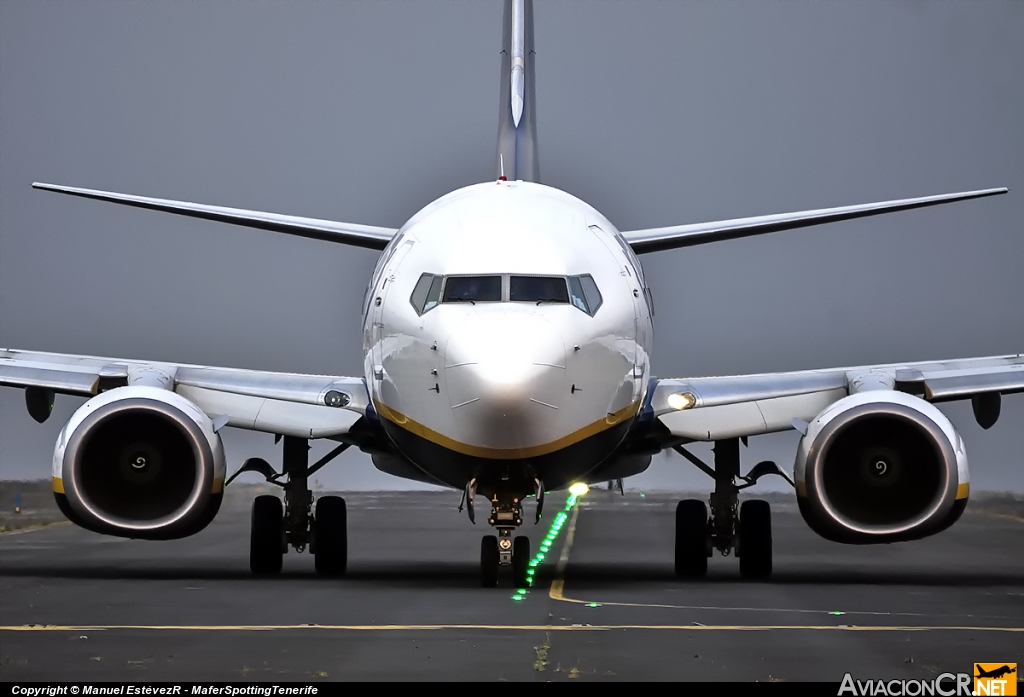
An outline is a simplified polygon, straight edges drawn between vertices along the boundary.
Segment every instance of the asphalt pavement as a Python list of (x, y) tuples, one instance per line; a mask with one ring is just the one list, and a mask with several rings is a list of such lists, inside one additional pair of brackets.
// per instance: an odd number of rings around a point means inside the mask
[[(972, 501), (958, 525), (928, 540), (879, 546), (846, 546), (821, 540), (806, 528), (791, 498), (772, 497), (776, 571), (768, 582), (744, 581), (735, 558), (713, 557), (705, 580), (681, 581), (673, 575), (673, 511), (678, 496), (627, 491), (625, 496), (595, 489), (570, 510), (537, 569), (534, 586), (518, 594), (505, 573), (496, 589), (478, 587), (479, 539), (490, 530), (457, 513), (458, 493), (349, 494), (349, 572), (340, 580), (317, 577), (310, 554), (288, 553), (280, 578), (253, 578), (248, 571), (248, 488), (230, 495), (218, 519), (199, 536), (172, 542), (133, 541), (96, 535), (66, 524), (0, 535), (0, 676), (1, 680), (234, 681), (410, 680), (641, 680), (840, 681), (847, 671), (858, 679), (932, 678), (943, 672), (970, 672), (973, 662), (1024, 662), (1024, 520), (1019, 506)], [(563, 506), (564, 496), (551, 496), (541, 525), (524, 525), (537, 553)]]

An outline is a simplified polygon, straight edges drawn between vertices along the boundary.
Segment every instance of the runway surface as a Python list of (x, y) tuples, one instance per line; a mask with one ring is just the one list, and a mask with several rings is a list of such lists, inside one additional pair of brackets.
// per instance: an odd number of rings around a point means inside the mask
[[(210, 528), (194, 538), (171, 542), (141, 542), (99, 536), (65, 524), (0, 537), (0, 680), (269, 681), (466, 679), (471, 680), (841, 680), (845, 671), (860, 679), (931, 678), (942, 672), (970, 672), (973, 662), (1024, 661), (1024, 522), (1019, 509), (971, 504), (956, 527), (928, 540), (875, 547), (850, 547), (823, 541), (807, 529), (790, 498), (774, 505), (775, 573), (769, 582), (741, 581), (735, 558), (713, 557), (706, 581), (682, 582), (672, 575), (674, 496), (592, 491), (569, 514), (526, 596), (516, 601), (508, 574), (496, 590), (478, 587), (479, 540), (487, 526), (469, 525), (454, 493), (349, 494), (350, 573), (335, 581), (316, 577), (310, 555), (289, 553), (280, 578), (255, 580), (248, 572), (248, 500), (236, 493)], [(551, 496), (543, 523), (524, 526), (536, 550), (565, 498)]]

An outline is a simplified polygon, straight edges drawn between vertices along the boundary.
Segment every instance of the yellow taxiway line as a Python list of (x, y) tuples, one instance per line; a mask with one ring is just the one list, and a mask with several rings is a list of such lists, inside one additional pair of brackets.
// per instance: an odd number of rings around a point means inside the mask
[(293, 625), (16, 625), (0, 626), (0, 631), (19, 632), (112, 631), (231, 631), (240, 632), (269, 631), (433, 631), (444, 630), (485, 631), (577, 631), (654, 630), (691, 631), (843, 631), (864, 632), (955, 631), (1024, 633), (1024, 627), (947, 626), (909, 625), (678, 625), (513, 625), (501, 624), (339, 625), (297, 624)]
[[(702, 606), (653, 603), (598, 601), (569, 597), (564, 594), (565, 573), (574, 539), (576, 525), (580, 507), (578, 504), (573, 509), (562, 551), (556, 568), (555, 577), (549, 589), (549, 596), (552, 600), (595, 607), (601, 606), (716, 611), (771, 612), (812, 614), (816, 615), (835, 614), (831, 611), (807, 609), (757, 607)], [(727, 629), (731, 630), (750, 629), (794, 629), (798, 628), (823, 629), (882, 630), (887, 629), (909, 631), (918, 628), (909, 626), (891, 627), (881, 626), (873, 627), (845, 625), (827, 626), (777, 625), (764, 626), (760, 625), (692, 625), (693, 629)], [(937, 615), (924, 613), (865, 611), (843, 611), (841, 615), (848, 616), (934, 617)], [(1009, 628), (993, 628), (992, 631), (1022, 631), (1022, 628), (1011, 627)], [(1014, 619), (1000, 616), (985, 616), (981, 618), (997, 620)], [(660, 628), (683, 628), (688, 626), (656, 625)], [(966, 630), (982, 629), (975, 627), (957, 627)], [(641, 625), (631, 625), (627, 628), (641, 628)], [(944, 629), (953, 629), (953, 626), (943, 626)], [(927, 625), (920, 628), (932, 628)]]

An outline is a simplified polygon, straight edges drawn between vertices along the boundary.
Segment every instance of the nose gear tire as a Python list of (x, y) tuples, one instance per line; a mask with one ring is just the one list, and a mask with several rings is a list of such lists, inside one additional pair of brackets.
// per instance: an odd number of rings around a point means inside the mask
[(499, 553), (497, 536), (491, 535), (487, 535), (482, 538), (481, 547), (481, 553), (480, 578), (482, 587), (493, 587), (497, 585), (497, 580), (499, 561)]
[(739, 547), (738, 551), (740, 571), (742, 576), (749, 579), (766, 579), (772, 574), (772, 544), (770, 504), (766, 501), (758, 500), (743, 501), (740, 508), (738, 526), (738, 538)]
[(345, 573), (347, 562), (347, 511), (344, 499), (337, 496), (323, 496), (317, 501), (313, 526), (313, 534), (315, 565), (317, 573), (326, 576), (339, 576)]
[(684, 578), (700, 578), (706, 576), (708, 553), (708, 515), (705, 503), (699, 500), (685, 500), (678, 503), (676, 511), (675, 552), (675, 569), (677, 576)]
[(257, 496), (253, 503), (252, 510), (250, 548), (250, 570), (257, 575), (273, 575), (281, 572), (284, 547), (284, 533), (283, 508), (281, 500), (274, 496)]
[(512, 561), (513, 575), (513, 585), (517, 588), (527, 588), (529, 584), (528, 569), (529, 571), (529, 563), (531, 559), (529, 538), (525, 536), (517, 536), (514, 540)]

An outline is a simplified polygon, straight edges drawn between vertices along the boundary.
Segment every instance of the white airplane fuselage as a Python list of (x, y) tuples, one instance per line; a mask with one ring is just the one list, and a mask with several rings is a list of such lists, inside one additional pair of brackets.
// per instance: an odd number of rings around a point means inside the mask
[[(558, 189), (534, 183), (497, 181), (474, 185), (453, 192), (429, 204), (405, 224), (380, 257), (364, 301), (364, 372), (376, 418), (407, 461), (430, 479), (459, 488), (476, 479), (482, 494), (491, 497), (497, 489), (531, 492), (536, 479), (552, 490), (582, 478), (610, 459), (639, 412), (647, 389), (653, 328), (649, 298), (639, 263), (609, 221), (592, 207)], [(569, 298), (537, 299), (520, 291), (538, 278), (569, 285)], [(494, 289), (488, 300), (448, 297), (457, 283), (476, 283), (481, 276)], [(590, 275), (601, 300), (578, 298), (579, 278)], [(432, 301), (423, 302), (430, 280), (426, 273), (440, 278)], [(375, 458), (380, 468), (402, 475), (383, 458)]]

